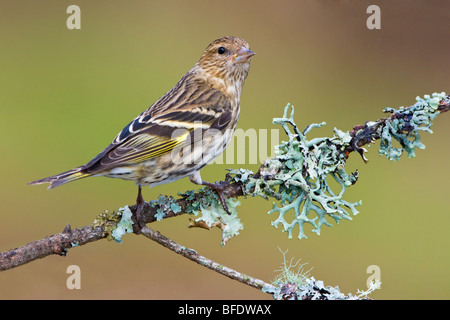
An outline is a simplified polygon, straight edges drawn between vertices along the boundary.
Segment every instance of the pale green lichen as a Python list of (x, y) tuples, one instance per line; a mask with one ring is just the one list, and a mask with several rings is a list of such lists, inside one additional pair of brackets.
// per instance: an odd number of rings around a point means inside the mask
[(263, 291), (271, 294), (275, 300), (361, 300), (370, 299), (367, 297), (376, 290), (380, 288), (381, 282), (377, 281), (372, 282), (367, 290), (358, 290), (356, 295), (350, 293), (346, 295), (340, 291), (339, 287), (325, 286), (323, 281), (317, 280), (313, 277), (305, 279), (305, 284), (298, 286), (292, 283), (288, 283), (278, 286), (267, 286), (263, 288)]
[[(288, 141), (284, 141), (276, 147), (276, 157), (266, 160), (257, 174), (245, 169), (229, 170), (228, 179), (242, 184), (245, 195), (259, 196), (267, 199), (272, 198), (279, 201), (273, 203), (273, 207), (268, 214), (277, 213), (277, 217), (271, 224), (276, 227), (281, 225), (291, 239), (295, 228), (298, 225), (298, 238), (306, 238), (304, 223), (311, 225), (313, 233), (320, 234), (322, 225), (331, 226), (327, 216), (339, 223), (341, 219), (351, 220), (350, 212), (355, 216), (358, 212), (357, 208), (362, 202), (350, 202), (343, 199), (344, 192), (357, 181), (358, 172), (348, 174), (345, 168), (348, 155), (347, 150), (358, 151), (364, 150), (352, 144), (353, 137), (348, 133), (335, 128), (333, 138), (324, 137), (308, 139), (307, 136), (312, 129), (322, 127), (326, 123), (312, 124), (301, 132), (294, 121), (294, 108), (287, 104), (282, 118), (275, 118), (273, 122), (282, 126), (288, 137)], [(432, 133), (430, 127), (434, 119), (439, 113), (438, 109), (440, 101), (447, 95), (443, 92), (421, 98), (417, 97), (417, 103), (407, 108), (401, 107), (397, 110), (388, 107), (383, 111), (392, 113), (391, 117), (377, 122), (365, 123), (371, 135), (365, 137), (372, 143), (378, 136), (381, 140), (379, 153), (392, 160), (398, 160), (405, 150), (409, 157), (414, 157), (416, 148), (422, 149), (426, 146), (420, 141), (420, 131)], [(400, 147), (393, 147), (394, 140), (399, 143)], [(331, 184), (330, 179), (334, 180), (338, 184)], [(311, 217), (311, 212), (317, 215)]]
[(77, 241), (73, 243), (70, 243), (72, 247), (77, 247), (79, 245), (79, 241)]
[[(392, 113), (391, 120), (386, 122), (382, 128), (380, 134), (381, 138), (379, 154), (384, 155), (389, 159), (395, 161), (399, 159), (405, 150), (409, 157), (415, 157), (415, 148), (424, 149), (425, 145), (420, 140), (420, 131), (432, 133), (431, 127), (432, 122), (439, 113), (438, 109), (439, 103), (446, 96), (445, 91), (441, 93), (433, 93), (432, 96), (426, 94), (424, 98), (416, 97), (417, 102), (414, 105), (407, 108), (401, 107), (399, 109), (385, 108), (384, 112)], [(394, 140), (400, 144), (400, 147), (393, 147)]]
[(239, 234), (239, 231), (243, 229), (243, 222), (238, 218), (236, 207), (240, 205), (240, 202), (236, 199), (230, 198), (225, 200), (228, 207), (229, 214), (224, 210), (222, 204), (217, 201), (212, 201), (209, 206), (201, 203), (199, 211), (194, 212), (195, 215), (199, 215), (199, 217), (194, 219), (190, 226), (193, 227), (198, 226), (210, 228), (215, 226), (220, 228), (222, 231), (222, 238), (221, 245), (223, 246), (233, 237)]
[(225, 211), (219, 199), (217, 192), (208, 187), (204, 187), (196, 191), (191, 190), (183, 193), (178, 193), (185, 201), (185, 212), (196, 216), (196, 218), (192, 218), (189, 227), (200, 227), (208, 229), (215, 227), (221, 228), (222, 234), (222, 238), (221, 245), (223, 246), (233, 237), (239, 234), (239, 231), (243, 229), (243, 222), (238, 218), (237, 211), (237, 206), (241, 205), (237, 199), (229, 198), (225, 200), (230, 214)]
[(300, 259), (293, 263), (293, 258), (288, 261), (286, 257), (287, 250), (284, 252), (280, 250), (283, 256), (283, 262), (279, 270), (275, 270), (279, 272), (275, 278), (272, 282), (273, 286), (279, 287), (285, 284), (294, 284), (299, 287), (300, 287), (306, 284), (306, 280), (310, 278), (310, 270), (304, 270), (306, 263), (300, 265)]
[(122, 236), (128, 233), (132, 233), (133, 231), (132, 224), (133, 226), (133, 221), (131, 220), (132, 214), (128, 206), (123, 207), (125, 208), (120, 208), (119, 211), (120, 216), (121, 214), (121, 218), (116, 227), (112, 232), (112, 236), (115, 241), (121, 243), (122, 241)]
[[(338, 223), (343, 218), (351, 221), (349, 210), (355, 215), (359, 212), (355, 209), (361, 202), (352, 203), (342, 199), (343, 195), (347, 188), (356, 182), (358, 176), (358, 172), (348, 174), (345, 170), (346, 158), (343, 151), (351, 140), (350, 134), (335, 129), (335, 135), (331, 138), (316, 138), (308, 140), (306, 136), (312, 129), (322, 127), (325, 123), (309, 125), (302, 133), (294, 122), (294, 109), (289, 103), (285, 108), (283, 118), (276, 118), (273, 122), (282, 126), (289, 139), (276, 147), (276, 157), (266, 160), (259, 172), (255, 175), (246, 170), (239, 169), (229, 171), (230, 179), (242, 182), (245, 193), (254, 196), (260, 196), (266, 199), (270, 197), (279, 200), (279, 204), (275, 203), (269, 213), (278, 213), (278, 217), (271, 224), (276, 227), (281, 224), (284, 231), (288, 232), (288, 237), (292, 238), (294, 229), (297, 225), (299, 229), (298, 239), (307, 238), (304, 227), (305, 222), (313, 226), (312, 231), (320, 235), (322, 225), (331, 226), (326, 217), (331, 217)], [(337, 193), (332, 189), (328, 181), (330, 178), (334, 179), (340, 187)], [(310, 217), (311, 212), (315, 213), (317, 217)], [(289, 218), (291, 212), (294, 212), (293, 217)]]
[(157, 200), (152, 200), (148, 202), (150, 206), (156, 208), (156, 213), (154, 216), (157, 221), (163, 220), (166, 215), (166, 214), (169, 210), (176, 214), (181, 212), (181, 208), (174, 197), (172, 196), (167, 197), (167, 196), (160, 195)]
[[(272, 223), (277, 228), (280, 224), (291, 239), (298, 225), (298, 239), (306, 238), (305, 223), (312, 227), (312, 231), (319, 235), (323, 226), (332, 226), (329, 217), (338, 223), (343, 219), (352, 220), (350, 213), (354, 215), (358, 214), (357, 206), (361, 205), (361, 201), (351, 202), (343, 199), (345, 191), (358, 180), (358, 172), (348, 173), (345, 168), (349, 151), (358, 151), (363, 157), (363, 149), (355, 145), (359, 140), (348, 133), (335, 128), (333, 137), (307, 138), (308, 134), (315, 128), (323, 127), (326, 123), (312, 124), (301, 132), (294, 121), (294, 108), (289, 104), (285, 107), (283, 118), (274, 118), (273, 122), (282, 126), (288, 137), (288, 141), (284, 141), (276, 147), (276, 156), (265, 161), (256, 174), (246, 169), (233, 169), (227, 175), (227, 182), (239, 183), (242, 187), (244, 195), (259, 196), (265, 199), (274, 198), (273, 208), (268, 213), (278, 215)], [(364, 144), (380, 138), (380, 153), (392, 160), (398, 160), (405, 150), (410, 158), (415, 155), (415, 149), (425, 147), (420, 140), (419, 131), (432, 132), (430, 127), (434, 118), (439, 114), (439, 102), (447, 96), (444, 92), (421, 98), (417, 97), (417, 103), (407, 108), (401, 107), (397, 110), (388, 107), (384, 111), (392, 113), (391, 117), (375, 122), (369, 122), (355, 134), (361, 134)], [(226, 199), (231, 215), (224, 211), (216, 192), (207, 186), (197, 191), (192, 190), (180, 194), (185, 201), (184, 211), (196, 216), (194, 225), (209, 228), (216, 226), (222, 229), (222, 246), (243, 229), (242, 221), (237, 217), (236, 207), (241, 203), (234, 199)], [(123, 219), (123, 208), (118, 217), (115, 213), (110, 217), (106, 213), (92, 225), (104, 225), (108, 239), (113, 238), (120, 240), (121, 235), (131, 231), (131, 224), (124, 223), (117, 229), (116, 224)], [(155, 216), (158, 221), (164, 218), (169, 210), (175, 213), (181, 212), (182, 208), (173, 197), (160, 196), (157, 200), (153, 200), (148, 203), (157, 210)], [(394, 140), (400, 143), (400, 148), (392, 146)], [(111, 235), (114, 230), (116, 237)]]
[[(179, 192), (178, 195), (182, 196), (186, 202), (185, 212), (191, 214), (197, 215), (200, 209), (201, 205), (210, 206), (212, 202), (216, 202), (220, 200), (219, 199), (216, 193), (206, 186), (196, 191), (194, 190), (189, 190), (183, 193)], [(198, 194), (202, 194), (202, 197), (198, 198)]]
[(340, 291), (339, 287), (325, 286), (323, 281), (316, 280), (310, 274), (310, 270), (306, 271), (304, 269), (305, 264), (300, 264), (300, 260), (294, 263), (292, 258), (289, 262), (286, 258), (286, 252), (282, 252), (283, 256), (283, 263), (281, 267), (278, 271), (280, 272), (273, 281), (271, 285), (265, 285), (261, 291), (272, 294), (275, 300), (356, 300), (367, 299), (371, 293), (380, 288), (381, 282), (377, 281), (371, 282), (367, 290), (357, 290), (356, 296), (350, 293), (346, 295)]

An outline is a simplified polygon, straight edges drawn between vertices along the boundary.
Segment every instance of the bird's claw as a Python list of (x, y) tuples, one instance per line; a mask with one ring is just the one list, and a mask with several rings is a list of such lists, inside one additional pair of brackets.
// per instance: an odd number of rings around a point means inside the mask
[(229, 215), (231, 215), (231, 214), (226, 203), (226, 198), (223, 193), (223, 191), (225, 188), (226, 187), (222, 184), (224, 183), (219, 183), (215, 182), (217, 183), (204, 183), (212, 189), (214, 189), (219, 197), (219, 199), (222, 205), (225, 212)]
[(143, 211), (145, 204), (145, 202), (142, 196), (141, 186), (139, 186), (138, 190), (138, 194), (136, 202), (136, 209), (135, 216), (136, 222), (133, 226), (133, 229), (134, 233), (139, 233), (141, 230), (145, 225)]

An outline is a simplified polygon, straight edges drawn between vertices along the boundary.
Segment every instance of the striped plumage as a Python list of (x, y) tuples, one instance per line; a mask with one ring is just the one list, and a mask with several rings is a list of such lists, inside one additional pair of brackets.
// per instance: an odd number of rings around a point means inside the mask
[[(195, 183), (209, 185), (221, 193), (217, 185), (201, 181), (199, 170), (215, 159), (224, 149), (230, 140), (238, 121), (242, 88), (250, 67), (250, 58), (253, 54), (245, 40), (235, 37), (223, 37), (212, 42), (206, 49), (194, 67), (185, 74), (173, 88), (132, 121), (120, 132), (109, 146), (87, 164), (57, 175), (32, 182), (30, 184), (50, 183), (49, 189), (89, 176), (104, 176), (135, 181), (139, 187), (138, 204), (141, 198), (140, 187), (146, 185), (152, 186), (171, 182), (187, 176)], [(186, 161), (186, 150), (192, 152), (192, 161)], [(217, 132), (217, 136), (212, 137), (208, 132)]]

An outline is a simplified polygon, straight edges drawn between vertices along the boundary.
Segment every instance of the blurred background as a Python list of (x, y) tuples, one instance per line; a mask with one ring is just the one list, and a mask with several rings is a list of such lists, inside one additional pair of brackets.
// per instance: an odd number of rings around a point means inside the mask
[[(91, 224), (94, 218), (105, 209), (113, 210), (135, 202), (137, 188), (133, 183), (116, 179), (90, 178), (47, 191), (45, 186), (26, 186), (27, 182), (59, 173), (86, 163), (106, 147), (121, 129), (174, 85), (185, 72), (190, 69), (211, 41), (227, 34), (245, 38), (256, 53), (243, 93), (238, 128), (273, 129), (272, 118), (281, 116), (288, 101), (296, 107), (296, 121), (301, 127), (325, 121), (327, 126), (312, 131), (310, 136), (332, 136), (334, 127), (347, 131), (355, 125), (384, 117), (382, 108), (414, 105), (416, 96), (450, 90), (449, 71), (450, 2), (446, 1), (225, 1), (37, 1), (23, 1), (1, 1), (0, 9), (0, 124), (3, 129), (0, 192), (0, 251), (8, 250), (62, 231), (66, 223), (75, 228)], [(287, 251), (286, 258), (301, 259), (314, 277), (347, 293), (366, 288), (367, 268), (374, 264), (380, 267), (382, 287), (371, 296), (376, 299), (450, 299), (449, 244), (450, 209), (445, 198), (450, 181), (450, 171), (446, 163), (450, 156), (450, 115), (444, 113), (435, 120), (432, 135), (423, 133), (426, 150), (418, 150), (414, 159), (403, 158), (396, 164), (378, 155), (378, 142), (369, 149), (367, 165), (354, 153), (349, 160), (348, 171), (360, 170), (360, 180), (345, 193), (348, 201), (363, 200), (359, 215), (330, 228), (324, 227), (320, 236), (310, 232), (306, 240), (292, 239), (269, 223), (277, 217), (267, 215), (273, 204), (260, 198), (241, 199), (240, 216), (246, 228), (222, 248), (220, 230), (187, 229), (188, 215), (148, 225), (166, 236), (217, 262), (267, 282), (273, 280), (283, 261), (280, 250)], [(0, 273), (0, 299), (272, 299), (269, 295), (203, 268), (143, 237), (128, 235), (121, 244), (104, 240), (70, 250), (67, 257), (52, 256)], [(187, 178), (174, 183), (144, 190), (146, 200), (195, 188)], [(216, 164), (203, 168), (202, 175), (207, 182), (223, 179), (226, 168), (246, 168), (257, 170), (259, 164)], [(381, 30), (368, 30), (366, 7), (376, 3), (381, 9)], [(66, 8), (73, 3), (81, 8), (81, 30), (68, 30)], [(81, 290), (68, 290), (66, 268), (73, 263), (81, 268)]]

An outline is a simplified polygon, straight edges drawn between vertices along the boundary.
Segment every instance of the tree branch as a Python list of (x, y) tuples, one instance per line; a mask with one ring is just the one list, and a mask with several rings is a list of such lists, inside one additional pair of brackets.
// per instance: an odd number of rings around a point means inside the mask
[[(0, 271), (7, 270), (53, 254), (66, 255), (68, 249), (90, 243), (108, 237), (111, 228), (115, 228), (118, 221), (109, 221), (109, 227), (106, 223), (99, 226), (87, 226), (72, 230), (68, 224), (62, 232), (27, 244), (21, 247), (0, 253)], [(148, 227), (145, 227), (138, 233), (199, 264), (226, 276), (258, 289), (274, 287), (261, 280), (252, 278), (237, 271), (221, 265), (200, 255), (193, 250), (187, 249)], [(367, 122), (363, 125), (357, 125), (350, 131), (351, 141), (339, 148), (346, 158), (354, 151), (358, 152), (366, 162), (363, 146), (373, 142), (381, 138), (381, 132), (384, 127), (393, 121), (401, 119), (406, 125), (402, 126), (402, 131), (408, 131), (408, 122), (412, 119), (406, 112), (412, 107), (403, 108), (404, 112), (392, 112), (390, 116), (374, 122)], [(170, 203), (177, 206), (166, 206), (155, 201), (146, 203), (142, 215), (145, 223), (150, 223), (157, 220), (181, 215), (187, 213), (191, 213), (192, 205), (201, 202), (206, 197), (211, 197), (211, 190), (204, 188), (195, 192), (191, 191), (181, 194), (181, 198), (177, 199), (170, 198)], [(240, 179), (235, 179), (228, 173), (221, 184), (224, 186), (223, 193), (227, 198), (234, 198), (253, 194), (257, 185), (245, 185)], [(436, 111), (442, 113), (450, 110), (450, 94), (440, 100)], [(253, 179), (267, 179), (263, 174), (266, 164), (272, 159), (267, 159), (255, 174), (248, 174)], [(137, 206), (133, 205), (129, 207), (133, 215), (131, 219), (136, 225), (135, 214)], [(163, 209), (163, 216), (159, 215)]]
[[(81, 246), (105, 238), (109, 235), (105, 231), (105, 225), (96, 227), (86, 226), (75, 229), (71, 229), (70, 225), (67, 225), (62, 232), (52, 235), (40, 240), (33, 241), (21, 247), (0, 253), (0, 271), (3, 271), (20, 266), (38, 259), (54, 254), (65, 256), (70, 248)], [(203, 197), (207, 191), (197, 191), (193, 200), (186, 200), (186, 198), (180, 198), (173, 201), (181, 207), (180, 211), (176, 213), (172, 209), (167, 209), (163, 218), (168, 218), (186, 214), (186, 208), (188, 204), (197, 201)], [(159, 208), (146, 202), (143, 211), (143, 219), (145, 223), (151, 223), (157, 221), (156, 215)], [(223, 192), (226, 197), (238, 197), (243, 195), (242, 189), (240, 183), (227, 183), (226, 187)], [(135, 225), (136, 223), (135, 215), (136, 209), (136, 205), (130, 205), (129, 207), (133, 214), (132, 219)], [(111, 226), (114, 227), (115, 223)]]
[(186, 258), (221, 274), (231, 279), (233, 279), (250, 286), (260, 290), (273, 288), (273, 286), (261, 280), (254, 278), (230, 268), (222, 265), (198, 254), (195, 250), (187, 248), (162, 235), (157, 231), (151, 229), (146, 226), (141, 229), (140, 234), (158, 243), (176, 253), (181, 255)]
[(31, 242), (21, 247), (0, 253), (0, 271), (2, 271), (17, 267), (41, 258), (54, 254), (65, 256), (69, 248), (82, 245), (99, 240), (105, 237), (103, 234), (104, 227), (91, 228), (91, 226), (87, 226), (73, 230), (71, 229), (70, 225), (67, 225), (62, 232), (45, 238), (43, 239)]
[[(362, 147), (375, 141), (380, 139), (382, 130), (387, 124), (397, 120), (402, 120), (406, 122), (405, 129), (403, 130), (408, 131), (408, 123), (411, 119), (411, 115), (407, 112), (414, 106), (409, 106), (411, 107), (405, 108), (403, 112), (392, 113), (391, 116), (379, 120), (374, 122), (367, 122), (364, 124), (357, 125), (349, 132), (352, 139), (351, 143), (347, 146), (346, 151), (347, 155), (354, 151), (358, 152), (367, 164), (367, 160), (362, 153), (366, 152)], [(450, 95), (447, 95), (439, 101), (436, 111), (443, 113), (450, 110)], [(384, 112), (390, 112), (389, 110)]]

